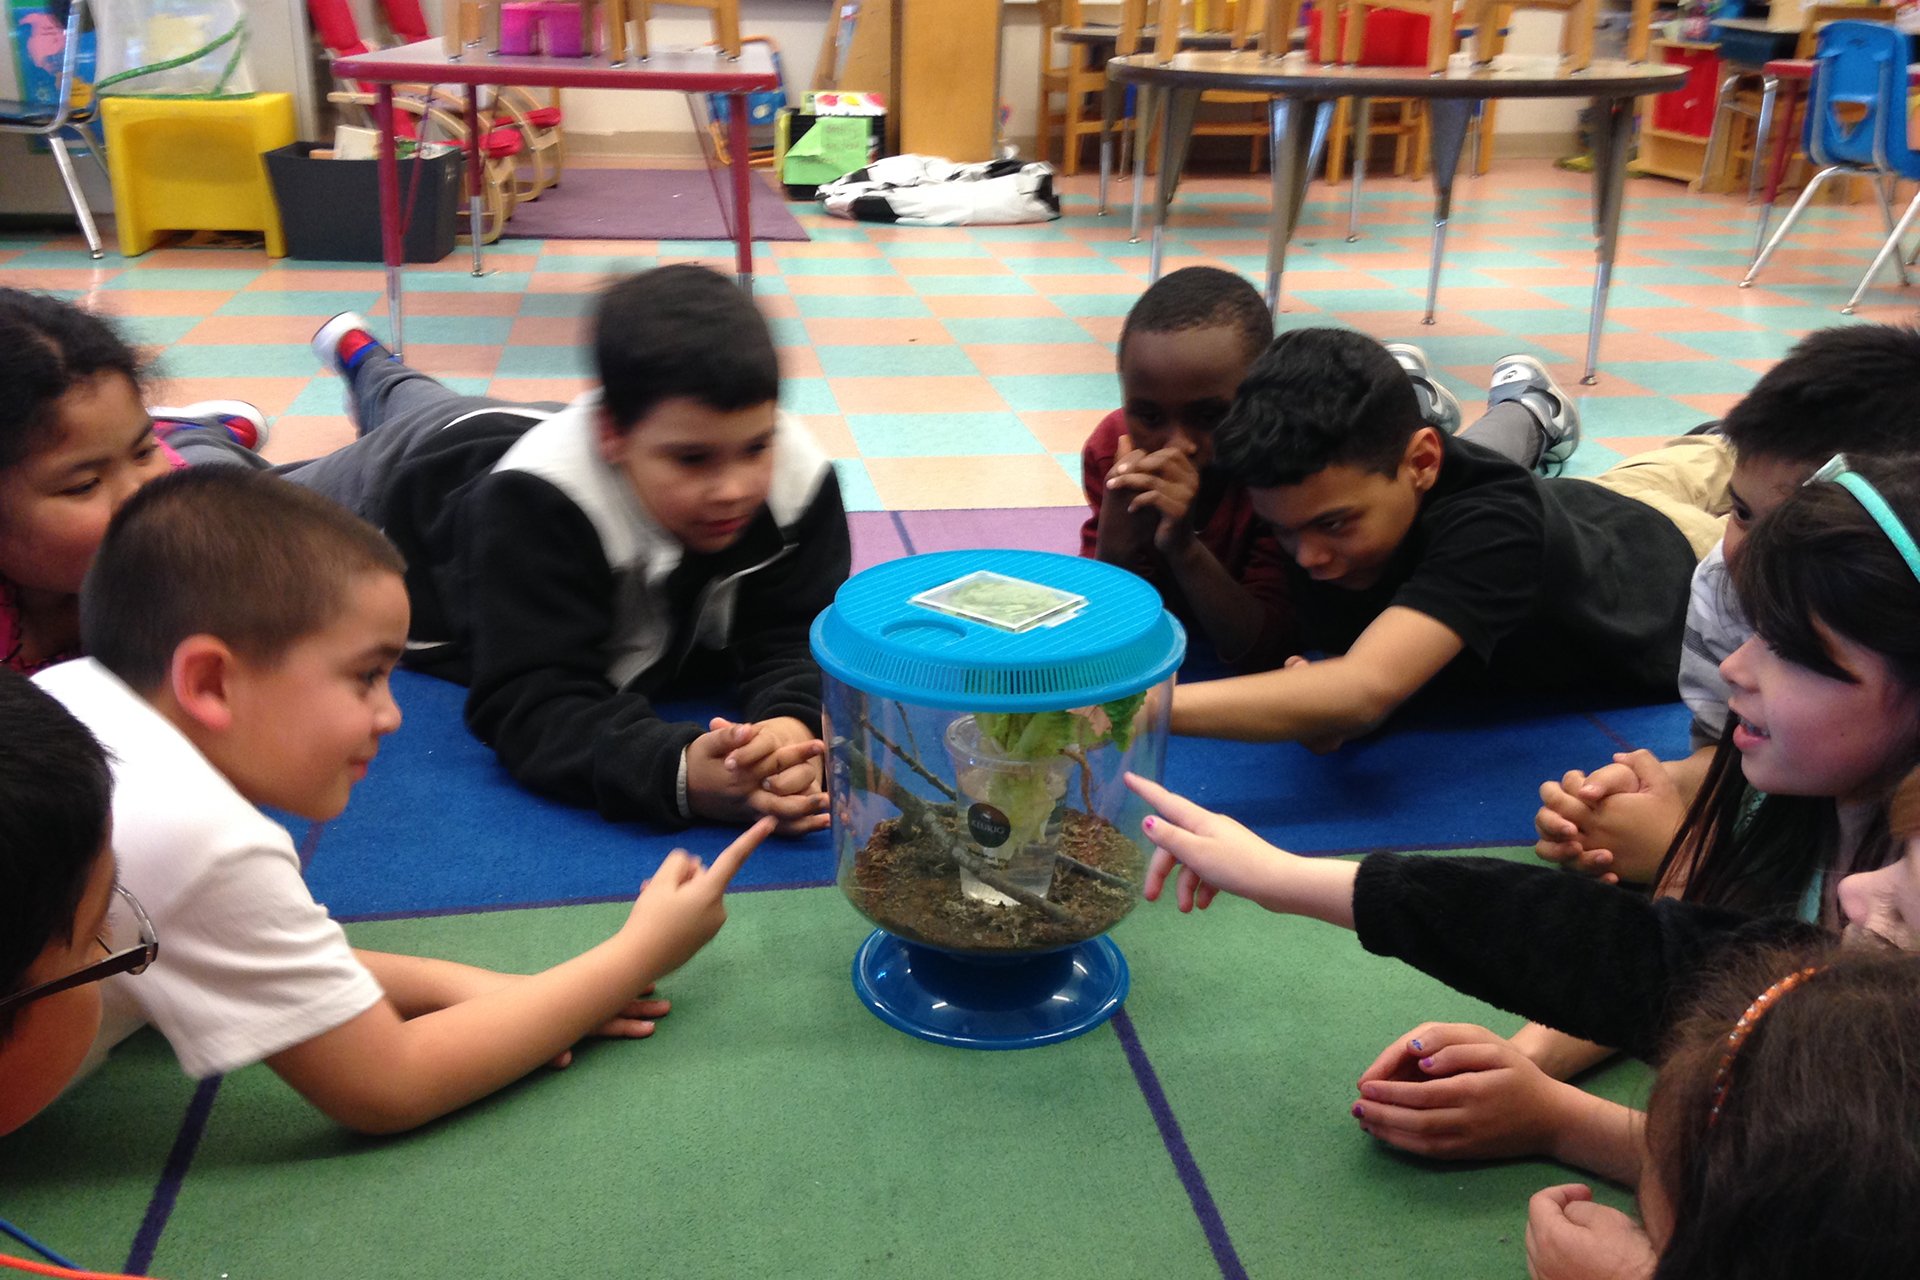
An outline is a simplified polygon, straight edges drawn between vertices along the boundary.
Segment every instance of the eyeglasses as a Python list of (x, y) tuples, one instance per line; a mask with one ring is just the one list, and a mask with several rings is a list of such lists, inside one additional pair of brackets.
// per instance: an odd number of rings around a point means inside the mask
[(137, 925), (139, 945), (109, 955), (102, 960), (66, 975), (4, 997), (0, 997), (0, 1014), (42, 998), (116, 975), (141, 973), (157, 958), (159, 946), (151, 920), (135, 897), (123, 887), (116, 885), (114, 891)]
[(1904, 523), (1874, 486), (1863, 476), (1852, 469), (1846, 455), (1842, 453), (1835, 455), (1811, 475), (1805, 483), (1832, 482), (1846, 490), (1870, 516), (1891, 542), (1916, 578), (1920, 581), (1920, 547)]

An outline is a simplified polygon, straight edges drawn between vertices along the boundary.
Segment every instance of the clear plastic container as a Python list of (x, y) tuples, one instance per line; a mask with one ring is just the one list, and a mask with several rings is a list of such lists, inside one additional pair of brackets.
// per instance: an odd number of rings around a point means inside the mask
[(1080, 1034), (1112, 1016), (1129, 987), (1125, 960), (1105, 933), (1137, 905), (1150, 847), (1140, 828), (1148, 808), (1123, 782), (1128, 771), (1159, 780), (1164, 766), (1173, 673), (1185, 652), (1185, 634), (1147, 583), (1120, 568), (1041, 552), (967, 551), (916, 556), (876, 566), (850, 580), (813, 626), (813, 651), (822, 666), (830, 794), (839, 883), (852, 904), (878, 927), (854, 958), (854, 987), (878, 1017), (923, 1039), (980, 1048), (1023, 1048)]

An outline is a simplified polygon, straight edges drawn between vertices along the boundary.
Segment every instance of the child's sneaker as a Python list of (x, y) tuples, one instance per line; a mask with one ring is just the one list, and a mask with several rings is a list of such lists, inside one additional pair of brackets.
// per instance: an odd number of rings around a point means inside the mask
[(1564, 463), (1574, 452), (1580, 440), (1581, 432), (1577, 407), (1552, 378), (1543, 364), (1530, 355), (1516, 354), (1504, 357), (1495, 364), (1489, 390), (1489, 406), (1510, 402), (1519, 402), (1532, 412), (1542, 430), (1544, 445), (1539, 465), (1543, 468)]
[(1415, 388), (1423, 421), (1447, 435), (1456, 434), (1462, 422), (1462, 412), (1456, 397), (1446, 388), (1432, 377), (1425, 353), (1419, 346), (1408, 343), (1386, 344), (1386, 349), (1407, 372)]
[(214, 400), (177, 407), (150, 407), (148, 411), (157, 437), (164, 441), (178, 431), (189, 428), (223, 428), (239, 445), (258, 453), (265, 445), (269, 435), (267, 419), (255, 405), (237, 400)]
[(349, 375), (371, 356), (392, 357), (392, 353), (378, 342), (371, 333), (367, 319), (356, 312), (343, 312), (326, 321), (311, 339), (311, 349), (322, 365), (344, 376)]

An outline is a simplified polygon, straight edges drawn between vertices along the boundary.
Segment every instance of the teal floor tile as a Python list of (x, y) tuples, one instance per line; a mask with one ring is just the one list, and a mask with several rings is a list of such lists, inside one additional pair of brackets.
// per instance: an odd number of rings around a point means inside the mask
[(1550, 310), (1541, 309), (1489, 310), (1475, 311), (1474, 318), (1517, 337), (1580, 334), (1588, 332), (1590, 317), (1586, 310), (1569, 306)]
[(625, 276), (659, 265), (659, 260), (652, 256), (612, 254), (590, 255), (560, 254), (542, 254), (539, 264), (539, 270), (572, 273), (597, 273), (609, 276)]
[(1060, 296), (1053, 299), (1055, 305), (1069, 317), (1125, 316), (1137, 300), (1137, 296), (1128, 294), (1081, 294)]
[(483, 344), (494, 345), (507, 343), (514, 322), (512, 317), (446, 316), (412, 314), (405, 317), (405, 337), (409, 343), (432, 344)]
[(416, 272), (406, 274), (404, 287), (407, 291), (424, 292), (491, 293), (527, 293), (530, 285), (530, 273), (523, 271), (490, 271), (486, 275), (475, 277), (468, 270), (456, 271)]
[(939, 242), (901, 241), (883, 241), (878, 247), (887, 258), (986, 258), (992, 256), (987, 249), (977, 244), (946, 241)]
[(802, 317), (812, 319), (869, 318), (881, 319), (930, 317), (933, 313), (921, 298), (913, 296), (869, 296), (833, 294), (821, 295), (800, 294), (795, 296), (796, 305)]
[[(1712, 415), (1661, 396), (1628, 396), (1612, 397), (1582, 397), (1581, 412), (1583, 432), (1587, 437), (1650, 437), (1680, 435), (1699, 425)], [(1604, 391), (1610, 366), (1603, 364), (1599, 389)]]
[(510, 346), (503, 350), (500, 361), (495, 370), (495, 377), (528, 378), (560, 378), (590, 376), (593, 368), (591, 351), (572, 345), (544, 346)]
[(1123, 268), (1105, 258), (1093, 257), (1003, 257), (1000, 262), (1010, 270), (1018, 274), (1057, 275), (1114, 275), (1123, 273)]
[(519, 308), (519, 315), (537, 317), (577, 317), (590, 315), (594, 307), (595, 299), (591, 294), (559, 293), (541, 292), (528, 294), (522, 298)]
[(1760, 375), (1737, 366), (1711, 362), (1647, 361), (1609, 361), (1608, 368), (1626, 381), (1662, 395), (1746, 393)]
[(958, 318), (946, 320), (943, 325), (954, 342), (965, 345), (982, 344), (1078, 344), (1087, 342), (1089, 337), (1085, 329), (1071, 318), (1060, 317)]
[(1117, 392), (1111, 374), (1086, 374), (1082, 375), (1011, 375), (991, 377), (991, 382), (1013, 411), (1088, 410), (1105, 410), (1113, 408)]
[(310, 348), (305, 343), (235, 345), (217, 344), (174, 345), (161, 357), (160, 366), (168, 376), (185, 378), (232, 377), (279, 377), (312, 376), (316, 373), (316, 362)]
[(873, 512), (885, 510), (864, 464), (857, 459), (836, 459), (833, 463), (841, 493), (844, 509), (849, 512)]
[(796, 258), (779, 259), (778, 271), (785, 276), (886, 276), (894, 274), (894, 268), (886, 258), (842, 257)]
[(766, 322), (775, 344), (779, 347), (790, 347), (807, 346), (810, 342), (803, 321), (783, 317), (770, 319)]
[(807, 377), (803, 378), (786, 378), (782, 380), (780, 402), (785, 409), (803, 417), (810, 415), (833, 415), (839, 413), (838, 404), (826, 379)]
[(135, 266), (119, 274), (102, 286), (109, 289), (168, 290), (173, 291), (232, 290), (244, 289), (256, 279), (258, 273), (253, 270), (215, 268), (199, 269), (155, 268), (139, 268)]
[(973, 375), (979, 372), (967, 354), (956, 346), (942, 346), (901, 344), (868, 346), (823, 346), (816, 351), (822, 369), (828, 377), (951, 375)]
[[(1042, 446), (1014, 413), (974, 413), (930, 414), (853, 414), (846, 419), (863, 457), (939, 457), (1017, 455), (1043, 452)], [(1109, 383), (1108, 401), (1114, 396)]]
[[(124, 316), (117, 319), (116, 324), (124, 336), (143, 345), (156, 346), (174, 343), (200, 324), (200, 317), (152, 316)], [(4, 268), (0, 268), (0, 282), (4, 282)]]
[(219, 307), (216, 314), (239, 316), (315, 316), (323, 319), (343, 311), (370, 312), (376, 308), (383, 295), (377, 290), (344, 291), (262, 290), (238, 293)]
[(1665, 336), (1711, 358), (1726, 360), (1776, 360), (1784, 356), (1797, 339), (1790, 335), (1771, 330), (1747, 331), (1716, 331), (1690, 332), (1678, 328)]
[(924, 275), (911, 277), (913, 287), (919, 295), (970, 296), (1031, 295), (1036, 291), (1025, 279), (1012, 274), (1002, 275)]

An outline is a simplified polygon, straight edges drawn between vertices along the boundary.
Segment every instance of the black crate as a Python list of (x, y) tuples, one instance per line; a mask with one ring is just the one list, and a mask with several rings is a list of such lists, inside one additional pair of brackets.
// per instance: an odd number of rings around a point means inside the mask
[[(383, 261), (377, 160), (312, 159), (316, 144), (297, 142), (265, 154), (290, 258), (308, 260)], [(411, 217), (404, 228), (404, 261), (412, 263), (438, 262), (455, 249), (456, 221), (463, 194), (463, 155), (456, 149), (419, 159), (408, 158), (397, 161), (399, 201), (405, 218), (411, 196)]]

